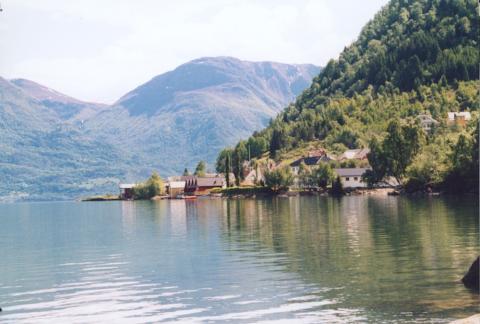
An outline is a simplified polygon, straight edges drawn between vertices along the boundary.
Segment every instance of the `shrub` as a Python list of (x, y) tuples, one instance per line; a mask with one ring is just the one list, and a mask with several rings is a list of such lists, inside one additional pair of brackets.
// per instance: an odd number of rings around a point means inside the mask
[(134, 199), (149, 199), (155, 196), (160, 195), (164, 193), (164, 187), (163, 182), (160, 176), (155, 172), (153, 172), (149, 179), (146, 182), (138, 184), (133, 188), (133, 195)]
[(291, 172), (289, 167), (284, 167), (282, 168), (278, 168), (272, 171), (266, 172), (265, 177), (266, 186), (270, 188), (274, 191), (278, 191), (282, 189), (286, 189), (293, 184), (294, 178)]

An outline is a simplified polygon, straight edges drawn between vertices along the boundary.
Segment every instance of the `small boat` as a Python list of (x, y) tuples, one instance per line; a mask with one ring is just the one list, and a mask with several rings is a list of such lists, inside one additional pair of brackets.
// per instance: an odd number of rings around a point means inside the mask
[(174, 197), (177, 199), (185, 199), (185, 195), (181, 194), (177, 195)]
[(191, 200), (197, 199), (197, 197), (193, 195), (194, 196), (184, 196), (184, 199)]

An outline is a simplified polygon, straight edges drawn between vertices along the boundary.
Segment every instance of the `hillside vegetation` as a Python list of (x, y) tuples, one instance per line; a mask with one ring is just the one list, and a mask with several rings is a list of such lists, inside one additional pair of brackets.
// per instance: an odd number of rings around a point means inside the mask
[[(233, 168), (241, 179), (240, 165), (250, 157), (259, 159), (267, 155), (280, 161), (292, 151), (313, 141), (333, 153), (341, 153), (344, 149), (374, 146), (368, 160), (375, 158), (375, 153), (384, 163), (384, 175), (393, 175), (416, 186), (450, 184), (454, 180), (458, 185), (444, 186), (448, 188), (459, 187), (462, 180), (473, 179), (461, 188), (474, 190), (478, 174), (478, 138), (474, 136), (478, 107), (478, 81), (479, 67), (477, 2), (472, 0), (430, 0), (408, 1), (392, 0), (364, 27), (356, 41), (342, 52), (337, 60), (331, 60), (298, 99), (274, 119), (266, 129), (255, 133), (247, 141), (241, 141), (232, 149), (224, 150), (219, 156), (219, 160), (228, 154), (232, 155)], [(410, 126), (414, 145), (417, 149), (402, 157), (408, 163), (396, 174), (392, 174), (394, 155), (388, 156), (384, 139), (389, 131), (400, 128)], [(446, 125), (448, 111), (472, 111), (473, 119), (466, 128)], [(429, 114), (440, 123), (431, 132), (424, 132), (420, 127), (417, 118), (418, 114)]]

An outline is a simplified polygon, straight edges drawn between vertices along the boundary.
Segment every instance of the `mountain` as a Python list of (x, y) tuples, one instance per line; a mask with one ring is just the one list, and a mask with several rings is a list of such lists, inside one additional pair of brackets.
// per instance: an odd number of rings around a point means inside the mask
[(269, 62), (248, 62), (229, 57), (214, 57), (197, 59), (182, 65), (174, 70), (158, 76), (123, 96), (111, 108), (86, 121), (85, 126), (88, 131), (99, 136), (103, 140), (127, 147), (132, 150), (145, 167), (159, 170), (163, 174), (181, 173), (185, 167), (192, 168), (200, 160), (205, 160), (212, 167), (216, 155), (220, 149), (235, 142), (254, 131), (266, 126), (269, 121), (309, 85), (313, 76), (319, 72), (319, 68), (312, 65), (292, 65)]
[(206, 160), (212, 168), (218, 150), (235, 142), (255, 130), (266, 126), (269, 120), (307, 87), (320, 68), (312, 65), (292, 65), (268, 62), (249, 62), (227, 57), (197, 59), (180, 66), (176, 69), (158, 76), (123, 96), (111, 106), (81, 101), (29, 80), (21, 79), (6, 80), (0, 77), (0, 196), (0, 200), (31, 199), (35, 200), (52, 199), (70, 199), (83, 195), (117, 191), (116, 185), (121, 181), (140, 181), (155, 169), (164, 177), (183, 171), (185, 167), (192, 169), (199, 160)]
[[(248, 140), (239, 142), (233, 151), (234, 165), (240, 165), (249, 158), (244, 147), (255, 148), (251, 157), (261, 159), (268, 155), (280, 162), (304, 153), (299, 148), (322, 147), (333, 153), (340, 153), (349, 148), (360, 148), (380, 143), (400, 125), (416, 126), (419, 115), (431, 115), (439, 123), (434, 131), (420, 134), (418, 140), (418, 150), (412, 161), (408, 160), (408, 168), (399, 174), (424, 185), (441, 183), (451, 178), (466, 179), (459, 166), (466, 163), (453, 161), (460, 155), (464, 161), (477, 161), (477, 177), (469, 177), (478, 182), (478, 157), (472, 156), (475, 147), (474, 122), (470, 123), (466, 129), (449, 126), (446, 120), (448, 111), (470, 111), (475, 121), (478, 116), (478, 82), (480, 55), (478, 51), (479, 39), (479, 17), (476, 10), (478, 5), (477, 1), (471, 0), (456, 1), (450, 0), (418, 1), (392, 0), (363, 28), (357, 40), (345, 49), (336, 60), (331, 60), (313, 81), (311, 85), (266, 128), (253, 134)], [(376, 152), (381, 159), (390, 159), (381, 152)], [(463, 146), (461, 152), (454, 151)], [(224, 151), (219, 157), (225, 156)]]
[(39, 84), (30, 80), (22, 79), (13, 79), (9, 81), (19, 88), (23, 90), (25, 94), (37, 100), (43, 106), (47, 107), (57, 115), (57, 117), (63, 120), (79, 121), (87, 119), (93, 116), (103, 109), (107, 109), (108, 105), (84, 102), (74, 98), (65, 95), (45, 86)]
[(88, 191), (99, 192), (112, 188), (118, 180), (118, 176), (124, 173), (128, 156), (118, 149), (107, 143), (102, 142), (88, 136), (76, 125), (62, 120), (53, 108), (43, 105), (41, 100), (32, 96), (13, 83), (0, 77), (0, 200), (12, 200), (23, 198), (40, 200), (47, 199), (62, 199), (71, 198)]

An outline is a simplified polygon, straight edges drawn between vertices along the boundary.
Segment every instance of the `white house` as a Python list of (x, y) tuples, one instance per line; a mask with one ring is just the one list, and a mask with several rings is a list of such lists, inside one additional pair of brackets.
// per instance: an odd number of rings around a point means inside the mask
[(169, 195), (171, 198), (175, 198), (177, 195), (181, 195), (184, 193), (186, 182), (184, 181), (169, 181), (167, 185), (167, 191)]
[(334, 169), (335, 173), (340, 177), (342, 184), (344, 188), (362, 188), (367, 187), (367, 183), (362, 180), (363, 174), (370, 169), (366, 168), (337, 168), (339, 169)]
[(462, 112), (448, 112), (448, 117), (447, 122), (450, 124), (456, 124), (464, 126), (466, 123), (466, 122), (471, 120), (471, 116), (470, 112), (466, 111)]
[(421, 114), (416, 117), (420, 120), (421, 127), (424, 129), (425, 132), (430, 132), (432, 128), (433, 127), (439, 124), (439, 122), (434, 119), (429, 115), (425, 114)]

